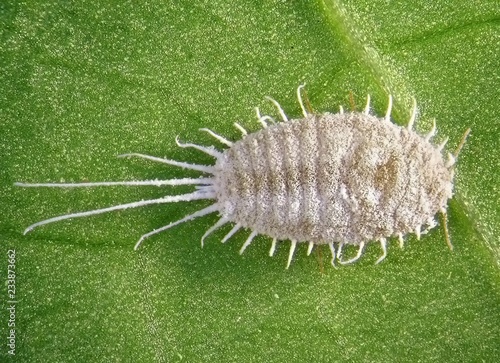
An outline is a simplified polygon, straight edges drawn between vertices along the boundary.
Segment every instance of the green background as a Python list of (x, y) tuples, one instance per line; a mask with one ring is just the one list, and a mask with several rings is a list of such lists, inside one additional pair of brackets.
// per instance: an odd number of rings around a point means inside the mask
[[(0, 290), (1, 361), (32, 362), (256, 362), (325, 361), (491, 362), (500, 360), (500, 209), (499, 172), (500, 102), (500, 4), (497, 0), (483, 1), (322, 1), (152, 1), (130, 2), (91, 1), (3, 1), (0, 5), (0, 271), (7, 276), (7, 250), (16, 250), (16, 357), (7, 355), (7, 288)], [(402, 251), (391, 238), (387, 260), (375, 266), (381, 248), (374, 242), (355, 265), (334, 269), (329, 264), (328, 247), (306, 257), (306, 245), (300, 245), (289, 270), (285, 270), (289, 242), (281, 243), (274, 258), (267, 257), (270, 239), (260, 235), (241, 257), (237, 252), (249, 233), (241, 232), (224, 245), (219, 242), (230, 227), (223, 228), (208, 239), (201, 250), (199, 238), (218, 218), (213, 214), (150, 238), (137, 253), (131, 249), (140, 235), (210, 204), (204, 201), (142, 208), (46, 225), (23, 237), (22, 229), (37, 221), (61, 214), (190, 191), (190, 187), (120, 187), (79, 190), (13, 188), (14, 181), (39, 182), (165, 179), (199, 174), (141, 160), (114, 158), (119, 153), (138, 152), (208, 165), (214, 160), (200, 152), (176, 147), (174, 139), (221, 147), (198, 129), (206, 126), (236, 141), (241, 135), (232, 125), (236, 120), (252, 132), (258, 129), (253, 107), (258, 106), (268, 115), (277, 112), (263, 97), (269, 95), (278, 100), (291, 118), (301, 116), (294, 92), (301, 82), (307, 82), (307, 93), (315, 111), (337, 111), (340, 104), (349, 109), (350, 91), (359, 109), (367, 93), (372, 95), (374, 112), (384, 115), (388, 94), (395, 96), (394, 122), (406, 124), (414, 96), (419, 104), (418, 131), (425, 133), (437, 118), (438, 142), (449, 135), (448, 150), (453, 150), (467, 127), (473, 130), (458, 162), (455, 196), (449, 205), (449, 228), (455, 251), (448, 251), (441, 228), (435, 228), (419, 241), (410, 234)]]

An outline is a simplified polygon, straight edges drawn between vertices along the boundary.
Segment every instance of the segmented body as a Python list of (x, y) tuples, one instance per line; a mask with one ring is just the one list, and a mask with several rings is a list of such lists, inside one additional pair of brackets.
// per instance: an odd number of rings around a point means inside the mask
[[(291, 240), (287, 269), (291, 262), (298, 242), (309, 242), (308, 255), (316, 244), (328, 244), (332, 254), (332, 265), (336, 259), (343, 264), (354, 262), (361, 256), (365, 243), (378, 239), (383, 251), (377, 263), (386, 258), (386, 237), (398, 236), (402, 247), (404, 234), (414, 232), (419, 239), (423, 225), (429, 229), (435, 226), (434, 216), (438, 212), (445, 213), (448, 199), (452, 196), (454, 158), (450, 153), (446, 162), (440, 154), (446, 142), (436, 147), (429, 142), (436, 130), (435, 125), (424, 138), (412, 130), (416, 114), (415, 104), (407, 127), (400, 127), (390, 121), (392, 97), (384, 119), (369, 115), (370, 101), (369, 96), (364, 112), (332, 113), (315, 114), (307, 112), (301, 99), (301, 86), (296, 90), (304, 118), (289, 121), (279, 104), (272, 99), (284, 121), (277, 123), (269, 116), (261, 116), (257, 108), (257, 115), (263, 129), (251, 134), (238, 124), (234, 125), (243, 133), (243, 139), (234, 143), (207, 129), (203, 129), (229, 148), (221, 152), (211, 147), (176, 142), (181, 147), (195, 148), (215, 158), (215, 165), (197, 165), (140, 154), (125, 154), (120, 156), (137, 157), (202, 172), (207, 177), (163, 180), (84, 183), (15, 183), (27, 187), (83, 187), (125, 185), (197, 185), (197, 189), (191, 193), (135, 202), (94, 210), (63, 215), (38, 222), (28, 227), (25, 233), (39, 226), (57, 221), (147, 205), (204, 199), (214, 199), (214, 204), (142, 236), (136, 244), (136, 250), (144, 239), (184, 222), (218, 211), (221, 218), (202, 236), (201, 243), (212, 232), (228, 223), (235, 224), (221, 242), (225, 242), (244, 226), (252, 232), (241, 248), (240, 254), (248, 247), (256, 235), (262, 234), (273, 238), (270, 255), (274, 253), (278, 240)], [(346, 261), (341, 259), (342, 247), (347, 244), (359, 245), (357, 256)]]
[(230, 220), (250, 229), (279, 240), (293, 240), (323, 244), (333, 241), (354, 244), (415, 231), (420, 226), (427, 223), (432, 224), (434, 215), (444, 207), (452, 194), (452, 175), (439, 151), (415, 132), (370, 115), (356, 113), (309, 115), (305, 118), (276, 124), (247, 136), (225, 151), (223, 156), (217, 160), (214, 185), (221, 214)]

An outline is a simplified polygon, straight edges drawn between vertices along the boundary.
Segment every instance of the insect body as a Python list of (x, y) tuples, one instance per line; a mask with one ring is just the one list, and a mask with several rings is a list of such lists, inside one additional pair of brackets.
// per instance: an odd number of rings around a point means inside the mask
[[(303, 118), (290, 121), (276, 101), (269, 99), (276, 105), (283, 120), (277, 124), (270, 116), (261, 116), (257, 108), (258, 119), (264, 128), (251, 134), (238, 124), (234, 124), (243, 134), (243, 138), (234, 143), (207, 129), (202, 128), (228, 147), (223, 153), (214, 148), (176, 142), (181, 147), (192, 147), (213, 156), (216, 160), (214, 166), (196, 165), (140, 154), (120, 155), (138, 157), (203, 172), (209, 177), (149, 181), (60, 184), (35, 184), (15, 183), (21, 186), (71, 187), (109, 185), (197, 185), (197, 191), (187, 194), (131, 203), (90, 211), (59, 216), (36, 223), (27, 228), (25, 233), (38, 226), (65, 219), (87, 216), (117, 210), (153, 204), (202, 199), (214, 199), (214, 204), (142, 236), (136, 244), (136, 250), (144, 239), (179, 224), (217, 211), (222, 218), (202, 236), (201, 243), (211, 232), (228, 223), (234, 223), (233, 227), (222, 241), (226, 241), (241, 228), (248, 228), (252, 231), (240, 250), (241, 254), (259, 233), (273, 238), (270, 255), (274, 253), (277, 241), (290, 239), (291, 243), (287, 266), (290, 266), (297, 242), (309, 242), (308, 255), (316, 244), (328, 244), (332, 253), (332, 265), (337, 258), (342, 264), (354, 262), (361, 256), (365, 243), (378, 239), (383, 251), (377, 263), (386, 257), (387, 237), (398, 236), (402, 246), (404, 234), (414, 232), (418, 236), (436, 225), (434, 217), (437, 212), (445, 213), (448, 199), (452, 197), (454, 156), (449, 153), (447, 161), (443, 158), (441, 152), (446, 142), (436, 147), (428, 141), (436, 132), (435, 124), (427, 136), (422, 137), (412, 130), (416, 114), (415, 105), (407, 128), (401, 127), (390, 122), (391, 97), (385, 118), (378, 118), (369, 114), (370, 104), (369, 96), (364, 112), (312, 114), (306, 111), (301, 98), (301, 85), (297, 90), (298, 99), (303, 112)], [(341, 259), (342, 248), (346, 243), (359, 246), (357, 255), (346, 262)]]

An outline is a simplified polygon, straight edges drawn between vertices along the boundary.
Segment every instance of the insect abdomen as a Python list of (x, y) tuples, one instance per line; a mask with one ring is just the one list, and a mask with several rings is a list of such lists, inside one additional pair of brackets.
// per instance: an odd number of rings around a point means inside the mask
[(417, 134), (379, 118), (359, 113), (336, 115), (326, 113), (320, 116), (310, 115), (304, 119), (276, 124), (248, 136), (233, 145), (216, 164), (215, 187), (221, 213), (229, 219), (253, 230), (280, 240), (288, 239), (318, 243), (336, 242), (357, 243), (412, 231), (432, 218), (451, 195), (451, 174), (445, 166), (439, 151)]

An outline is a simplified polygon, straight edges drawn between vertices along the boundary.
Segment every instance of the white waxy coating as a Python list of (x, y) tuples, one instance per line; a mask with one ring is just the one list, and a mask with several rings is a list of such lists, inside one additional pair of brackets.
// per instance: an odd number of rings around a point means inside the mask
[[(441, 154), (446, 141), (435, 148), (429, 141), (436, 131), (435, 122), (431, 131), (423, 138), (412, 130), (416, 114), (416, 101), (406, 129), (389, 122), (393, 99), (390, 95), (385, 118), (379, 118), (369, 115), (370, 96), (363, 112), (339, 113), (308, 114), (299, 92), (305, 85), (300, 85), (297, 90), (297, 97), (305, 118), (289, 121), (281, 107), (274, 99), (268, 98), (277, 108), (284, 122), (276, 124), (273, 118), (256, 111), (258, 119), (264, 129), (250, 135), (240, 124), (234, 124), (242, 133), (243, 139), (234, 143), (208, 129), (202, 129), (229, 148), (222, 152), (210, 147), (177, 142), (178, 146), (194, 148), (216, 158), (215, 165), (198, 165), (136, 153), (119, 155), (140, 158), (210, 174), (209, 177), (162, 180), (84, 183), (14, 183), (24, 187), (91, 187), (121, 185), (196, 185), (196, 190), (191, 193), (129, 203), (83, 212), (70, 213), (40, 221), (27, 227), (24, 233), (43, 225), (59, 221), (148, 205), (205, 199), (215, 199), (214, 204), (145, 234), (136, 242), (135, 249), (147, 238), (180, 224), (217, 211), (222, 216), (201, 238), (202, 247), (206, 237), (217, 229), (230, 222), (236, 223), (221, 241), (225, 242), (244, 226), (252, 230), (241, 249), (241, 254), (259, 233), (273, 238), (269, 255), (274, 254), (278, 240), (290, 239), (291, 243), (287, 263), (289, 268), (298, 242), (308, 242), (308, 256), (315, 244), (328, 244), (332, 257), (331, 264), (337, 259), (342, 264), (352, 263), (361, 256), (366, 242), (379, 240), (383, 253), (375, 263), (381, 262), (387, 255), (387, 237), (398, 236), (402, 248), (404, 235), (413, 231), (419, 239), (420, 234), (435, 226), (434, 215), (440, 211), (443, 215), (443, 224), (447, 244), (452, 248), (446, 226), (446, 202), (452, 195), (453, 164), (470, 130), (466, 131), (456, 152), (445, 162)], [(359, 245), (356, 256), (348, 260), (342, 260), (342, 251), (345, 244)], [(267, 120), (274, 124), (268, 127)]]
[(259, 233), (281, 240), (309, 241), (318, 244), (337, 242), (354, 244), (412, 232), (426, 223), (432, 224), (434, 215), (445, 207), (452, 194), (452, 172), (447, 168), (440, 151), (415, 132), (396, 125), (386, 120), (362, 113), (355, 113), (309, 115), (305, 118), (276, 124), (249, 135), (226, 149), (215, 165), (214, 187), (220, 212), (226, 218)]

